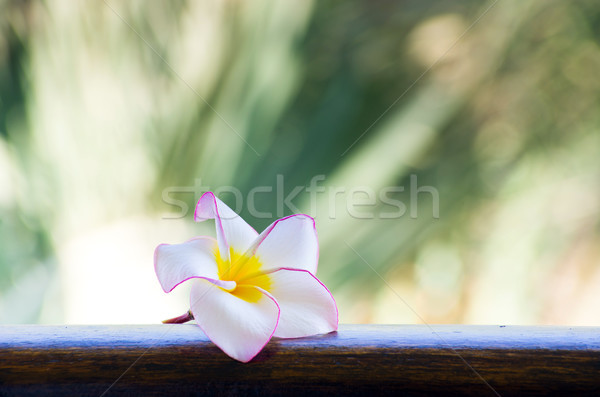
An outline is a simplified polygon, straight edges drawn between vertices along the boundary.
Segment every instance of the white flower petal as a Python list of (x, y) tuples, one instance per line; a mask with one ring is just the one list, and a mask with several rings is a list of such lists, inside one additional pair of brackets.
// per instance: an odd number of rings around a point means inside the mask
[(233, 248), (236, 252), (241, 253), (245, 252), (259, 234), (237, 214), (211, 192), (206, 192), (199, 200), (196, 206), (194, 220), (200, 222), (209, 219), (215, 219), (217, 239), (221, 256), (225, 260), (229, 258), (229, 247)]
[(315, 223), (313, 218), (304, 214), (297, 214), (277, 220), (261, 233), (248, 251), (247, 256), (256, 255), (261, 263), (263, 272), (283, 267), (304, 270), (316, 274), (318, 261), (319, 249)]
[(179, 284), (188, 279), (196, 277), (203, 277), (214, 281), (218, 280), (217, 267), (215, 259), (215, 252), (217, 244), (215, 238), (200, 236), (181, 244), (161, 244), (156, 248), (154, 256), (154, 265), (156, 274), (162, 287), (165, 292), (169, 292)]
[(190, 301), (191, 310), (197, 323), (211, 340), (229, 356), (241, 362), (248, 362), (261, 351), (271, 338), (277, 326), (280, 312), (278, 305), (272, 297), (260, 289), (252, 286), (240, 286), (232, 293), (226, 291), (203, 279), (197, 279), (192, 287)]
[(331, 332), (338, 329), (338, 312), (335, 300), (328, 289), (311, 273), (305, 270), (289, 269), (281, 269), (270, 273), (246, 280), (245, 283), (254, 284), (266, 289), (275, 299), (281, 310), (279, 322), (274, 336), (285, 338), (295, 338)]

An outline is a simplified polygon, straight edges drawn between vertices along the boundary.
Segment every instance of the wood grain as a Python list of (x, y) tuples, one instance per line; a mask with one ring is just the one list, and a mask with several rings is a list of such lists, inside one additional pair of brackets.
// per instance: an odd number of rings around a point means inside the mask
[(381, 395), (455, 395), (496, 396), (486, 382), (502, 396), (539, 395), (600, 395), (600, 327), (539, 327), (436, 325), (431, 328), (421, 325), (342, 325), (337, 333), (298, 339), (272, 340), (251, 363), (241, 364), (229, 358), (208, 340), (196, 325), (168, 325), (116, 326), (0, 326), (0, 396), (80, 395), (85, 396), (144, 395), (363, 395), (367, 393)]

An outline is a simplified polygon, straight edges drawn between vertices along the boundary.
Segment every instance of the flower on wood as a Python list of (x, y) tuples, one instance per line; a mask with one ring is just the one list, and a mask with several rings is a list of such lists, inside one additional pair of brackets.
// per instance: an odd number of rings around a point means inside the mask
[(161, 244), (156, 249), (154, 259), (155, 272), (164, 291), (169, 292), (185, 281), (192, 282), (189, 313), (167, 322), (184, 322), (193, 318), (208, 337), (230, 357), (246, 363), (257, 355), (273, 336), (283, 338), (295, 338), (336, 331), (338, 326), (338, 313), (335, 301), (330, 292), (315, 276), (318, 262), (318, 243), (314, 219), (307, 215), (301, 214), (285, 217), (276, 221), (259, 234), (238, 215), (209, 191), (201, 197), (196, 206), (195, 220), (199, 222), (214, 218), (216, 226), (216, 238), (199, 236), (181, 244)]

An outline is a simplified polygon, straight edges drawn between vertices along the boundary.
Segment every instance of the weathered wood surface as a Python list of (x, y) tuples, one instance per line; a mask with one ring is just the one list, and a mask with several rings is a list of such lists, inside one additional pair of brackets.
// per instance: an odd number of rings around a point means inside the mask
[(436, 325), (431, 328), (421, 325), (345, 325), (336, 333), (300, 339), (272, 340), (251, 363), (241, 364), (229, 358), (210, 342), (196, 325), (100, 326), (0, 326), (0, 396), (77, 395), (82, 396), (143, 395), (352, 395), (374, 394), (381, 395), (450, 395), (496, 396), (474, 370), (502, 396), (539, 395), (600, 395), (600, 327), (543, 327)]

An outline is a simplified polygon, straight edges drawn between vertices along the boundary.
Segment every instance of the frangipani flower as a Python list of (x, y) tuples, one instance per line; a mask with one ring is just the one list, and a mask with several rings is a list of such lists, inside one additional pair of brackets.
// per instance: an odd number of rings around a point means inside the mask
[(210, 192), (201, 197), (196, 206), (195, 221), (216, 220), (216, 238), (200, 236), (181, 244), (161, 244), (156, 248), (154, 260), (156, 274), (164, 291), (169, 292), (184, 281), (191, 282), (190, 310), (196, 322), (209, 338), (229, 356), (243, 362), (248, 362), (259, 353), (272, 337), (293, 338), (331, 332), (338, 328), (338, 313), (336, 303), (328, 289), (315, 276), (318, 260), (318, 244), (314, 220), (310, 216), (301, 214), (289, 216), (276, 221), (263, 231), (260, 235), (238, 215)]

